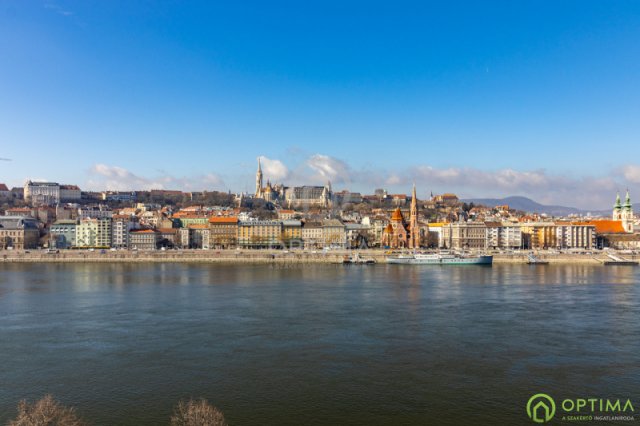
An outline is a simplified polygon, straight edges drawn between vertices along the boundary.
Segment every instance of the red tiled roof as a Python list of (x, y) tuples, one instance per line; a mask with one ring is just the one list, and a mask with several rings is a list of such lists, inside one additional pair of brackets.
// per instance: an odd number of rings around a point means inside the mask
[(173, 218), (188, 219), (207, 219), (207, 216), (194, 214), (190, 213), (185, 213), (181, 214), (178, 212), (172, 216)]
[(164, 234), (170, 234), (168, 233), (174, 234), (178, 232), (178, 229), (174, 228), (158, 228), (157, 231)]
[(571, 225), (590, 225), (595, 226), (596, 233), (600, 234), (621, 233), (626, 233), (621, 221), (609, 220), (594, 220), (592, 221), (572, 222)]
[(0, 191), (9, 191), (8, 186), (7, 188), (6, 184), (0, 183)]
[(237, 217), (214, 217), (216, 216), (209, 218), (209, 223), (225, 224), (229, 223), (227, 224), (237, 223), (238, 221)]
[(394, 221), (400, 221), (404, 219), (402, 214), (400, 208), (396, 208), (391, 217), (391, 220)]
[(208, 225), (204, 224), (193, 224), (188, 226), (189, 229), (208, 229)]

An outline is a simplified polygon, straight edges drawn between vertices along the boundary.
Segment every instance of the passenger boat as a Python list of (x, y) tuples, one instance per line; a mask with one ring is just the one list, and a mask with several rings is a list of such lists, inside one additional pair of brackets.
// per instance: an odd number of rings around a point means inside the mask
[(376, 263), (375, 259), (371, 258), (364, 258), (360, 257), (358, 253), (357, 253), (352, 256), (344, 256), (343, 260), (343, 264), (374, 264)]
[(438, 253), (427, 254), (419, 253), (412, 253), (410, 254), (402, 254), (386, 256), (386, 263), (397, 264), (422, 264), (445, 265), (492, 265), (493, 256), (489, 255), (468, 255), (460, 254)]

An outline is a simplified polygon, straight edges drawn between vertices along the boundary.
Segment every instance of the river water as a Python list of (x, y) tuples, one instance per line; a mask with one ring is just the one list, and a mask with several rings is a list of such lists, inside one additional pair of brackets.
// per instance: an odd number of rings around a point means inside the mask
[(555, 266), (504, 265), (447, 267), (400, 265), (350, 266), (335, 265), (271, 266), (184, 264), (1, 264), (0, 269), (0, 424), (12, 417), (19, 399), (35, 399), (49, 392), (95, 425), (128, 425), (167, 424), (174, 405), (181, 398), (205, 397), (221, 409), (231, 425), (532, 424), (524, 411), (529, 396), (541, 392), (560, 397), (630, 398), (637, 402), (640, 387), (640, 268), (575, 265)]

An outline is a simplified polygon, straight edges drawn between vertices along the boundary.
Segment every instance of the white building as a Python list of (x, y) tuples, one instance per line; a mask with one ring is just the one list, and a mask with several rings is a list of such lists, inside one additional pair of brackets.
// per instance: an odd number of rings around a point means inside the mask
[(76, 241), (75, 245), (78, 247), (110, 247), (112, 238), (111, 231), (111, 219), (102, 218), (102, 219), (85, 218), (80, 221), (76, 228)]
[(595, 248), (596, 242), (596, 236), (595, 225), (586, 225), (578, 223), (568, 223), (556, 222), (556, 244), (558, 248), (576, 248), (591, 249)]
[(116, 215), (112, 217), (112, 239), (111, 246), (117, 248), (130, 248), (130, 231), (134, 230), (139, 228), (138, 220), (136, 216), (124, 215)]
[(28, 180), (24, 186), (24, 199), (34, 204), (57, 204), (63, 201), (77, 201), (81, 199), (81, 191), (76, 185), (63, 185), (53, 182), (35, 182)]
[(73, 202), (81, 200), (82, 197), (80, 188), (75, 185), (60, 185), (60, 201), (65, 202)]
[(522, 231), (520, 225), (516, 223), (504, 222), (485, 222), (487, 229), (487, 247), (497, 249), (515, 249), (522, 248)]
[(24, 188), (24, 196), (25, 200), (33, 204), (56, 204), (60, 202), (60, 186), (58, 183), (50, 182), (38, 182), (26, 181)]
[(104, 205), (100, 205), (98, 206), (90, 206), (82, 207), (78, 209), (78, 218), (81, 219), (89, 218), (106, 219), (111, 219), (113, 216), (113, 212), (108, 206)]
[(631, 200), (630, 199), (629, 191), (627, 190), (624, 206), (623, 204), (622, 206), (619, 194), (617, 195), (616, 202), (614, 206), (612, 218), (617, 221), (622, 221), (623, 227), (627, 233), (634, 233), (634, 217)]

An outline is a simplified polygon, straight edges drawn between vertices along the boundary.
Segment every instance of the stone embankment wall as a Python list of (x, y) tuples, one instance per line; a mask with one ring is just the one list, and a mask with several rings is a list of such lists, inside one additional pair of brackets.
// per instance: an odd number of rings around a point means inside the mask
[[(325, 252), (298, 251), (286, 252), (279, 250), (182, 250), (158, 251), (107, 251), (63, 250), (58, 253), (49, 253), (43, 250), (33, 250), (29, 252), (11, 251), (0, 251), (0, 262), (50, 262), (63, 263), (110, 262), (193, 262), (226, 263), (340, 263), (355, 252), (346, 250), (342, 251), (336, 250)], [(536, 254), (537, 259), (547, 261), (551, 264), (563, 264), (574, 263), (598, 265), (609, 259), (603, 252), (591, 255), (581, 254), (554, 254), (541, 252)], [(528, 262), (527, 253), (520, 254), (500, 254), (494, 255), (494, 264), (522, 264)], [(362, 259), (373, 259), (378, 263), (385, 263), (385, 252), (381, 250), (368, 250), (358, 252)], [(628, 260), (639, 260), (640, 256), (636, 255), (619, 255)]]

